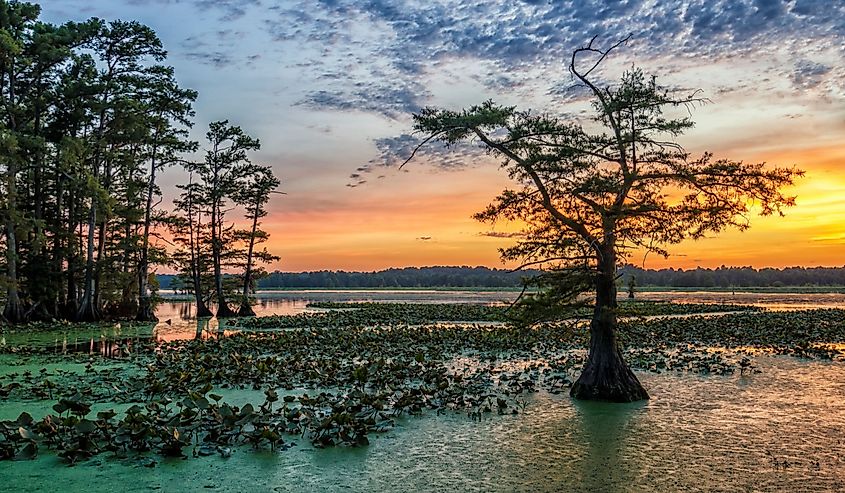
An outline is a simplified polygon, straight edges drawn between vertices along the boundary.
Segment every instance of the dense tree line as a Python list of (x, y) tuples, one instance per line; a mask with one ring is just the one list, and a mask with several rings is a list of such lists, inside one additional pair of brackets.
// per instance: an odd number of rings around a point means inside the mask
[(779, 269), (772, 268), (732, 267), (721, 266), (715, 269), (699, 268), (686, 270), (670, 268), (657, 270), (640, 268), (629, 265), (620, 269), (620, 275), (627, 281), (633, 275), (638, 286), (685, 287), (760, 287), (797, 286), (845, 286), (845, 267), (791, 267)]
[[(371, 272), (333, 271), (327, 270), (304, 272), (285, 272), (275, 271), (268, 274), (257, 282), (258, 289), (277, 288), (405, 288), (430, 287), (519, 287), (523, 278), (535, 275), (537, 271), (529, 270), (515, 272), (508, 270), (484, 267), (452, 266), (435, 266), (431, 267), (420, 267), (394, 268)], [(163, 288), (182, 289), (181, 280), (172, 276), (159, 276), (159, 282)]]
[[(452, 266), (394, 268), (370, 272), (338, 271), (327, 270), (304, 272), (271, 272), (257, 282), (258, 289), (279, 288), (378, 288), (485, 287), (495, 288), (520, 287), (524, 279), (536, 276), (540, 271), (528, 269), (519, 271), (482, 267)], [(632, 275), (637, 286), (662, 287), (756, 287), (845, 286), (845, 267), (791, 267), (779, 269), (774, 268), (730, 267), (685, 269), (643, 269), (629, 264), (620, 268), (618, 283), (627, 286)], [(157, 280), (163, 289), (183, 289), (175, 275), (160, 275)]]
[[(184, 277), (190, 278), (199, 303), (216, 302), (220, 315), (232, 315), (226, 296), (237, 289), (236, 301), (242, 305), (241, 312), (249, 312), (247, 297), (260, 271), (254, 265), (273, 256), (255, 248), (266, 236), (259, 226), (269, 196), (279, 184), (268, 167), (251, 163), (246, 152), (258, 150), (260, 142), (226, 121), (211, 123), (207, 138), (205, 159), (196, 162), (188, 159), (201, 145), (189, 139), (197, 92), (179, 86), (173, 68), (164, 64), (167, 54), (154, 31), (138, 22), (91, 20), (55, 25), (39, 21), (40, 7), (30, 3), (0, 0), (0, 216), (3, 222), (0, 242), (3, 319), (11, 323), (58, 318), (79, 321), (96, 321), (106, 317), (129, 316), (153, 321), (153, 266), (166, 264), (176, 267)], [(181, 165), (189, 176), (173, 211), (163, 209), (157, 177), (165, 167)], [(173, 255), (152, 239), (168, 226), (178, 247)], [(238, 229), (226, 214), (234, 206), (246, 211), (246, 229)], [(247, 286), (223, 286), (223, 270), (246, 272), (235, 283)]]

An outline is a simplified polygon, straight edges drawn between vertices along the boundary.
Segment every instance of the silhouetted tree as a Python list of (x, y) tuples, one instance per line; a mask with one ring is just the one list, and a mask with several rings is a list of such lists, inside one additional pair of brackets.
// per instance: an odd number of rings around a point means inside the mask
[(186, 164), (186, 169), (198, 179), (196, 184), (199, 188), (199, 193), (194, 196), (208, 208), (215, 295), (218, 307), (216, 313), (217, 317), (231, 317), (237, 315), (227, 304), (223, 275), (224, 261), (235, 256), (232, 252), (233, 244), (224, 240), (224, 236), (231, 233), (231, 228), (224, 227), (228, 200), (239, 194), (239, 189), (248, 178), (253, 167), (247, 156), (248, 151), (261, 149), (258, 140), (244, 133), (239, 126), (230, 125), (227, 120), (210, 123), (206, 136), (209, 146), (206, 151), (204, 160)]
[[(183, 160), (182, 155), (196, 150), (197, 144), (187, 139), (196, 92), (179, 87), (172, 67), (161, 64), (167, 53), (153, 30), (137, 22), (92, 20), (55, 25), (39, 19), (40, 7), (34, 3), (0, 0), (0, 229), (0, 286), (4, 320), (14, 323), (59, 318), (90, 322), (106, 317), (129, 317), (154, 321), (150, 266), (169, 263), (167, 249), (151, 240), (169, 215), (159, 208), (157, 176), (164, 167)], [(191, 199), (181, 205), (196, 222), (182, 222), (177, 236), (193, 246), (177, 254), (194, 253), (193, 268), (202, 284), (212, 277), (203, 270), (213, 264), (221, 281), (223, 268), (239, 267), (246, 250), (234, 237), (235, 223), (223, 227), (226, 198), (234, 194), (239, 178), (229, 176), (233, 170), (244, 170), (249, 162), (238, 162), (244, 149), (258, 148), (256, 140), (238, 135), (239, 129), (218, 123), (221, 137), (207, 163), (220, 180), (194, 182)], [(240, 289), (240, 277), (226, 276), (227, 283)], [(195, 174), (202, 179), (203, 166)]]
[(172, 255), (171, 262), (180, 272), (180, 277), (185, 281), (181, 284), (194, 294), (196, 306), (196, 314), (197, 318), (210, 317), (214, 315), (208, 307), (206, 295), (207, 285), (205, 281), (208, 276), (209, 266), (212, 262), (209, 250), (210, 242), (210, 226), (202, 221), (208, 211), (202, 208), (203, 201), (201, 195), (203, 191), (201, 187), (193, 181), (192, 173), (187, 184), (176, 185), (182, 192), (174, 202), (176, 214), (170, 221), (169, 226), (174, 235), (174, 240), (181, 248)]
[(159, 67), (152, 75), (148, 89), (147, 115), (150, 131), (147, 144), (146, 153), (150, 164), (147, 180), (142, 239), (138, 272), (138, 311), (135, 320), (144, 321), (155, 321), (148, 285), (150, 258), (149, 238), (154, 222), (154, 198), (161, 193), (156, 182), (157, 172), (170, 165), (180, 162), (182, 153), (196, 150), (198, 143), (188, 140), (187, 133), (193, 122), (189, 119), (193, 116), (192, 104), (198, 94), (194, 91), (180, 88), (174, 77), (173, 69), (169, 67)]
[(102, 317), (101, 307), (103, 290), (101, 285), (112, 202), (110, 193), (122, 168), (141, 164), (135, 158), (142, 133), (136, 133), (143, 125), (137, 98), (147, 82), (150, 68), (143, 63), (150, 61), (162, 61), (167, 55), (153, 29), (136, 22), (115, 21), (103, 26), (90, 47), (103, 63), (92, 89), (96, 92), (91, 107), (95, 115), (90, 144), (91, 150), (87, 160), (90, 177), (88, 181), (89, 206), (87, 228), (85, 273), (82, 298), (75, 317), (76, 321), (96, 321)]
[[(600, 85), (593, 72), (622, 41), (602, 51), (590, 44), (574, 51), (568, 67), (573, 77), (592, 94), (595, 115), (589, 124), (547, 114), (538, 114), (488, 102), (461, 111), (427, 108), (414, 115), (415, 129), (427, 136), (420, 145), (437, 140), (451, 146), (462, 141), (476, 141), (501, 160), (517, 187), (504, 190), (492, 204), (474, 217), (482, 221), (513, 220), (525, 223), (524, 236), (514, 246), (500, 250), (503, 260), (519, 260), (523, 266), (542, 265), (568, 283), (574, 278), (583, 290), (590, 289), (595, 293), (588, 360), (570, 392), (574, 398), (623, 402), (647, 399), (648, 394), (624, 361), (617, 335), (617, 267), (636, 248), (667, 254), (666, 246), (730, 227), (749, 228), (748, 215), (752, 203), (757, 205), (761, 214), (781, 213), (782, 208), (793, 205), (795, 198), (784, 196), (779, 190), (803, 172), (795, 169), (773, 168), (726, 159), (715, 160), (709, 152), (695, 158), (674, 140), (694, 124), (688, 116), (668, 116), (667, 110), (687, 110), (703, 100), (694, 93), (685, 96), (659, 86), (655, 78), (636, 68), (626, 71), (617, 85)], [(582, 56), (592, 56), (584, 69)], [(683, 192), (678, 200), (669, 198)], [(574, 290), (562, 289), (568, 296)]]
[(254, 266), (257, 262), (267, 263), (279, 260), (277, 256), (273, 255), (264, 248), (259, 251), (255, 250), (256, 245), (263, 243), (268, 239), (269, 235), (261, 229), (259, 220), (267, 215), (266, 206), (272, 193), (276, 192), (280, 182), (274, 175), (271, 167), (255, 165), (244, 180), (238, 187), (234, 195), (234, 200), (245, 207), (246, 217), (251, 223), (251, 229), (239, 231), (237, 237), (247, 243), (247, 248), (244, 268), (242, 296), (238, 312), (238, 316), (254, 316), (249, 295), (254, 289), (255, 281), (264, 271), (257, 272)]
[[(49, 286), (55, 286), (47, 260), (46, 210), (49, 205), (46, 191), (51, 151), (60, 147), (61, 138), (56, 135), (52, 127), (57, 99), (56, 90), (62, 71), (71, 59), (73, 50), (90, 39), (99, 27), (99, 22), (71, 23), (57, 26), (39, 21), (40, 7), (33, 3), (0, 1), (0, 122), (0, 167), (3, 179), (0, 183), (0, 209), (3, 217), (6, 302), (3, 311), (4, 318), (12, 323), (22, 322), (34, 313), (40, 318), (48, 318), (48, 305), (55, 309)], [(34, 274), (43, 276), (42, 283), (25, 283), (23, 277)]]

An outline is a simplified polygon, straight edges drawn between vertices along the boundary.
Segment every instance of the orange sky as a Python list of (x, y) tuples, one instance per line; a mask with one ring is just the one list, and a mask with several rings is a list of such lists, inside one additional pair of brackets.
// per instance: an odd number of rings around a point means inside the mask
[[(463, 169), (443, 171), (417, 160), (400, 172), (393, 167), (381, 168), (367, 176), (368, 184), (347, 189), (348, 178), (337, 173), (340, 161), (348, 172), (376, 156), (376, 150), (360, 142), (362, 135), (383, 136), (408, 132), (408, 122), (384, 122), (356, 112), (331, 115), (334, 133), (323, 142), (329, 149), (307, 149), (280, 157), (289, 163), (304, 161), (312, 164), (298, 166), (286, 188), (291, 195), (279, 200), (267, 225), (273, 232), (272, 247), (283, 259), (276, 267), (289, 271), (321, 269), (371, 270), (400, 266), (449, 265), (502, 266), (496, 249), (510, 244), (513, 240), (480, 236), (491, 227), (471, 220), (471, 215), (485, 207), (509, 182), (496, 164), (473, 164)], [(663, 84), (700, 88), (713, 102), (693, 111), (696, 127), (677, 140), (693, 153), (711, 150), (717, 157), (801, 168), (807, 172), (788, 193), (797, 196), (797, 206), (786, 211), (786, 217), (752, 217), (750, 230), (743, 232), (729, 230), (702, 240), (687, 242), (671, 247), (671, 258), (636, 255), (630, 261), (649, 268), (736, 265), (764, 267), (845, 265), (845, 96), (818, 86), (796, 91), (788, 73), (754, 59), (702, 64), (693, 59), (675, 63), (674, 70), (658, 73)], [(432, 104), (456, 109), (477, 102), (485, 96), (524, 108), (550, 108), (554, 111), (582, 112), (585, 104), (555, 105), (554, 99), (532, 92), (494, 93), (458, 76), (459, 68), (449, 73), (455, 77), (449, 87), (434, 77)], [(624, 55), (608, 66), (608, 73), (616, 77), (631, 61)], [(636, 62), (648, 68), (664, 66), (667, 60), (658, 58)], [(512, 225), (496, 225), (497, 232), (515, 229)]]
[[(408, 173), (391, 173), (369, 186), (338, 191), (353, 198), (343, 207), (329, 207), (322, 210), (286, 212), (284, 203), (296, 197), (281, 197), (275, 205), (276, 212), (264, 222), (272, 234), (269, 248), (284, 257), (278, 268), (291, 271), (320, 269), (373, 270), (396, 266), (451, 265), (476, 265), (501, 266), (496, 249), (509, 244), (512, 240), (481, 236), (489, 227), (470, 219), (473, 213), (484, 207), (507, 182), (496, 165), (444, 173), (433, 173), (410, 165)], [(749, 161), (764, 161), (785, 165), (796, 164), (808, 173), (790, 192), (797, 196), (797, 206), (788, 210), (786, 217), (752, 217), (752, 228), (743, 232), (729, 230), (703, 240), (686, 242), (671, 248), (673, 255), (667, 259), (652, 254), (647, 257), (636, 255), (630, 261), (650, 268), (673, 267), (716, 267), (720, 265), (783, 266), (845, 265), (845, 172), (841, 171), (845, 162), (845, 146), (792, 151), (778, 150), (751, 155)], [(508, 231), (508, 225), (501, 224), (493, 230)]]
[[(836, 2), (693, 2), (685, 0), (608, 2), (601, 10), (582, 3), (449, 0), (445, 2), (279, 1), (43, 0), (44, 18), (54, 23), (97, 16), (104, 19), (136, 19), (151, 26), (161, 38), (180, 83), (199, 92), (192, 138), (201, 142), (209, 122), (226, 118), (263, 142), (253, 160), (272, 165), (287, 195), (275, 197), (264, 226), (272, 234), (268, 248), (283, 259), (269, 268), (290, 271), (325, 269), (365, 270), (438, 264), (501, 266), (496, 249), (509, 244), (508, 239), (480, 236), (491, 228), (470, 219), (509, 183), (497, 164), (453, 163), (448, 171), (418, 160), (402, 171), (375, 163), (385, 140), (406, 137), (412, 128), (411, 114), (426, 105), (457, 109), (488, 100), (579, 118), (588, 107), (578, 96), (567, 68), (572, 51), (598, 33), (597, 45), (605, 46), (633, 33), (629, 42), (614, 52), (594, 74), (603, 82), (615, 80), (634, 63), (669, 88), (699, 88), (712, 102), (692, 112), (697, 127), (678, 139), (691, 152), (713, 151), (716, 157), (798, 166), (808, 172), (792, 191), (799, 202), (784, 218), (754, 218), (748, 232), (726, 231), (715, 237), (674, 246), (671, 259), (648, 256), (645, 267), (844, 265), (845, 261), (845, 53), (841, 6)], [(166, 206), (186, 174), (173, 168), (161, 177)], [(350, 173), (368, 166), (367, 183), (350, 189)]]
[[(309, 127), (292, 126), (286, 130), (296, 136), (296, 145), (286, 151), (261, 153), (261, 161), (275, 164), (287, 195), (275, 197), (264, 225), (271, 234), (269, 249), (283, 259), (269, 268), (290, 271), (330, 269), (375, 270), (392, 267), (438, 265), (483, 265), (502, 268), (496, 249), (510, 244), (512, 240), (481, 235), (492, 228), (470, 219), (510, 183), (496, 163), (473, 163), (461, 169), (443, 170), (417, 159), (400, 171), (397, 166), (379, 167), (365, 177), (369, 182), (350, 189), (349, 173), (378, 154), (369, 136), (397, 134), (408, 129), (408, 123), (387, 122), (366, 113), (331, 114), (332, 131), (318, 140), (307, 139)], [(807, 172), (788, 193), (797, 196), (797, 206), (786, 211), (786, 217), (752, 217), (751, 229), (743, 232), (729, 230), (709, 238), (673, 246), (671, 258), (636, 255), (630, 261), (649, 268), (736, 265), (764, 267), (845, 265), (845, 145), (839, 140), (845, 133), (845, 113), (838, 102), (830, 106), (807, 96), (772, 95), (743, 91), (714, 97), (714, 103), (695, 110), (693, 117), (698, 126), (679, 139), (693, 154), (709, 150), (719, 157), (784, 166), (795, 166)], [(456, 93), (447, 91), (436, 103), (452, 107), (477, 102), (475, 92), (462, 90), (461, 101), (452, 101)], [(706, 82), (695, 65), (689, 71), (669, 74), (681, 81)], [(514, 225), (498, 224), (493, 231), (514, 231)], [(500, 100), (519, 104), (519, 98), (505, 95)], [(722, 72), (741, 71), (743, 67), (722, 67)], [(705, 93), (717, 92), (716, 86), (703, 85)]]

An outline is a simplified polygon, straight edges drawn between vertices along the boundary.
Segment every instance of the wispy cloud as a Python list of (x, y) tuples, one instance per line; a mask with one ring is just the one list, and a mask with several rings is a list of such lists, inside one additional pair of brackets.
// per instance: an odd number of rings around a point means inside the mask
[(409, 134), (402, 134), (397, 136), (374, 139), (374, 143), (377, 151), (377, 156), (358, 168), (350, 176), (353, 187), (366, 182), (365, 176), (380, 168), (394, 168), (402, 164), (413, 155), (414, 161), (426, 164), (440, 170), (456, 170), (480, 164), (490, 159), (482, 148), (472, 143), (460, 143), (450, 146), (437, 142), (431, 142), (419, 148), (421, 141), (419, 137)]
[[(432, 96), (427, 84), (448, 62), (462, 61), (469, 72), (464, 75), (489, 91), (488, 97), (518, 91), (551, 95), (565, 102), (578, 99), (579, 91), (571, 89), (564, 66), (573, 49), (598, 34), (605, 43), (634, 34), (624, 57), (633, 60), (660, 59), (665, 72), (684, 61), (713, 62), (738, 59), (761, 60), (778, 53), (786, 57), (785, 63), (770, 64), (767, 85), (780, 79), (791, 80), (795, 91), (817, 91), (820, 98), (841, 93), (845, 55), (845, 3), (826, 0), (672, 0), (657, 2), (649, 0), (560, 0), (422, 1), (414, 0), (127, 0), (131, 5), (188, 5), (200, 14), (218, 15), (223, 28), (203, 34), (204, 48), (185, 46), (188, 58), (217, 67), (227, 63), (240, 63), (244, 57), (238, 50), (244, 32), (285, 46), (278, 53), (292, 55), (302, 78), (308, 85), (298, 104), (313, 109), (333, 111), (363, 111), (396, 120), (430, 103)], [(749, 81), (737, 82), (720, 90), (734, 92)], [(811, 56), (826, 53), (827, 59)]]
[[(637, 57), (678, 57), (712, 61), (743, 56), (763, 56), (774, 48), (811, 43), (814, 50), (834, 49), (841, 58), (845, 53), (841, 40), (845, 32), (845, 3), (816, 0), (781, 1), (777, 0), (745, 0), (722, 2), (680, 0), (665, 2), (630, 0), (611, 3), (597, 0), (476, 2), (467, 0), (448, 2), (420, 2), (408, 0), (319, 0), (276, 6), (277, 19), (267, 21), (276, 40), (320, 41), (323, 47), (319, 64), (330, 65), (353, 44), (359, 61), (373, 68), (367, 73), (356, 71), (338, 73), (333, 90), (317, 89), (304, 100), (304, 104), (336, 110), (356, 108), (393, 117), (397, 112), (415, 108), (426, 101), (426, 93), (414, 82), (446, 60), (462, 59), (487, 63), (495, 70), (476, 76), (484, 86), (495, 91), (505, 91), (532, 82), (530, 72), (542, 66), (561, 66), (573, 49), (597, 33), (605, 40), (615, 40), (634, 33), (631, 49)], [(822, 84), (831, 74), (800, 63), (795, 67), (801, 83)], [(545, 81), (553, 92), (569, 94), (568, 88)], [(390, 60), (385, 67), (378, 60)]]
[(520, 232), (507, 232), (490, 231), (486, 232), (482, 232), (478, 233), (478, 236), (496, 238), (521, 238), (525, 237), (525, 234)]

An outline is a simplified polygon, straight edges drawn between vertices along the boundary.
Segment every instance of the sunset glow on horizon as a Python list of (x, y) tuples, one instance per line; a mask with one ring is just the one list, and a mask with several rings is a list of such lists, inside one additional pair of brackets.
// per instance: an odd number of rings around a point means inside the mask
[[(283, 259), (268, 270), (377, 270), (392, 267), (439, 265), (514, 267), (500, 262), (497, 250), (514, 242), (504, 234), (519, 230), (514, 224), (481, 225), (471, 218), (511, 183), (496, 161), (489, 158), (462, 159), (458, 153), (437, 162), (423, 157), (398, 170), (399, 161), (386, 162), (379, 156), (408, 157), (402, 138), (411, 131), (411, 113), (429, 105), (459, 109), (488, 99), (588, 122), (589, 102), (574, 86), (566, 68), (570, 52), (596, 34), (613, 41), (633, 32), (632, 41), (612, 57), (600, 76), (611, 83), (634, 63), (669, 87), (698, 89), (713, 102), (693, 109), (694, 129), (677, 140), (694, 155), (711, 150), (716, 157), (800, 168), (807, 172), (786, 194), (797, 196), (797, 206), (785, 210), (786, 217), (750, 217), (752, 228), (670, 246), (671, 258), (636, 254), (628, 260), (645, 268), (743, 266), (845, 266), (845, 33), (825, 2), (734, 2), (730, 7), (693, 2), (631, 2), (590, 13), (575, 2), (491, 2), (485, 15), (471, 2), (402, 2), (403, 8), (390, 8), (382, 2), (231, 1), (177, 0), (49, 0), (42, 3), (44, 19), (51, 21), (92, 17), (136, 19), (153, 27), (162, 39), (180, 83), (199, 92), (193, 137), (200, 141), (208, 122), (225, 117), (262, 141), (262, 150), (252, 155), (254, 162), (272, 164), (286, 194), (272, 199), (263, 226), (271, 235), (267, 248)], [(171, 168), (161, 180), (167, 202), (185, 173)]]

